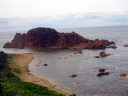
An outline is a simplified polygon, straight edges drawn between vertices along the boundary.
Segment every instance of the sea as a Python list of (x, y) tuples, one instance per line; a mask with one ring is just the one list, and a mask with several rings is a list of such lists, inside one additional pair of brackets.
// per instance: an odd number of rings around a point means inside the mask
[[(7, 53), (35, 53), (35, 58), (29, 65), (29, 67), (30, 73), (35, 75), (38, 77), (43, 78), (47, 80), (61, 90), (67, 92), (71, 94), (76, 94), (76, 96), (127, 96), (128, 94), (128, 75), (125, 76), (127, 77), (120, 77), (121, 74), (128, 74), (128, 47), (124, 47), (124, 45), (128, 44), (128, 26), (107, 26), (103, 27), (89, 27), (73, 28), (61, 29), (57, 29), (57, 31), (62, 32), (71, 32), (73, 31), (81, 35), (86, 38), (94, 40), (95, 39), (104, 39), (115, 42), (117, 47), (116, 49), (96, 49), (98, 50), (87, 49), (83, 50), (81, 54), (79, 53), (74, 53), (73, 51), (69, 50), (56, 50), (58, 51), (48, 50), (43, 51), (28, 49), (30, 48), (20, 49), (4, 49), (3, 46), (6, 42), (8, 42), (12, 40), (16, 32), (17, 31), (11, 32), (0, 32), (0, 51), (3, 51)], [(99, 69), (104, 69), (111, 74), (105, 75), (100, 77), (96, 75), (99, 73)], [(99, 52), (104, 52), (108, 54), (112, 54), (110, 56), (98, 58), (94, 58), (94, 56), (99, 56)], [(71, 76), (75, 74), (76, 75), (78, 75), (76, 77), (72, 78)], [(25, 32), (26, 33), (28, 31), (18, 31), (21, 33)], [(45, 67), (44, 64), (48, 64)]]

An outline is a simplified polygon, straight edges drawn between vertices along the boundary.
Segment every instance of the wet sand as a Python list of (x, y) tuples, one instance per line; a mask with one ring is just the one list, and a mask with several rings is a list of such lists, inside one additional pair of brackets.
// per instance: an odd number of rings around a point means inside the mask
[[(13, 63), (17, 64), (15, 65), (17, 66), (20, 68), (21, 72), (21, 73), (22, 74), (18, 75), (23, 81), (30, 82), (44, 86), (48, 87), (51, 91), (52, 90), (59, 92), (60, 93), (66, 94), (64, 95), (69, 96), (69, 94), (64, 92), (61, 90), (57, 88), (56, 87), (56, 86), (51, 84), (50, 82), (46, 80), (35, 76), (29, 72), (28, 68), (29, 64), (34, 58), (34, 54), (30, 53), (25, 53), (21, 54), (16, 54), (15, 58), (13, 59)], [(15, 66), (12, 64), (11, 68), (12, 67)]]

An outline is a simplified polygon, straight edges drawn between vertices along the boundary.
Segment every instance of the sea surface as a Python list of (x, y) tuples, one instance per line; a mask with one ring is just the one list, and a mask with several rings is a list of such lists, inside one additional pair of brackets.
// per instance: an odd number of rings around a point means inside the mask
[[(97, 27), (83, 28), (85, 27), (79, 28), (61, 29), (57, 29), (57, 31), (62, 32), (70, 32), (74, 31), (86, 38), (91, 39), (105, 39), (116, 42), (117, 49), (109, 49), (87, 50), (89, 49), (83, 50), (81, 54), (78, 53), (76, 54), (70, 50), (47, 51), (42, 51), (32, 50), (28, 48), (24, 49), (4, 49), (2, 48), (3, 44), (7, 42), (12, 40), (16, 32), (1, 32), (0, 35), (0, 51), (3, 51), (7, 53), (36, 53), (35, 55), (35, 59), (33, 60), (29, 66), (29, 69), (31, 73), (41, 78), (43, 78), (50, 81), (52, 84), (66, 92), (68, 92), (72, 94), (76, 94), (78, 96), (127, 96), (128, 88), (128, 75), (125, 77), (120, 77), (120, 74), (124, 74), (122, 73), (128, 74), (128, 47), (124, 47), (125, 44), (128, 44), (128, 26), (111, 26), (107, 27)], [(105, 68), (107, 72), (110, 72), (110, 74), (106, 76), (99, 77), (96, 75), (100, 72), (98, 70), (103, 68), (104, 70)], [(99, 58), (94, 58), (94, 56), (97, 56), (102, 51), (109, 54), (113, 54), (111, 56)], [(70, 77), (70, 76), (74, 74), (78, 75), (78, 76), (74, 78)], [(44, 66), (44, 64), (46, 64), (49, 66)]]

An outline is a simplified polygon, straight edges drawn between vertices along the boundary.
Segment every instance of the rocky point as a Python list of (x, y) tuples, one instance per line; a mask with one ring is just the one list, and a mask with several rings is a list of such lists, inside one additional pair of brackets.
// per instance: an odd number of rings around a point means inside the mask
[(24, 49), (26, 47), (33, 49), (41, 49), (39, 50), (48, 49), (104, 49), (109, 47), (107, 46), (115, 46), (115, 43), (113, 41), (103, 40), (95, 39), (97, 40), (90, 40), (85, 38), (78, 34), (74, 32), (68, 33), (62, 33), (58, 32), (54, 29), (50, 28), (44, 28), (41, 27), (37, 28), (31, 29), (25, 34), (26, 33), (20, 34), (22, 33), (16, 33), (16, 35), (15, 35), (13, 40), (10, 42), (8, 42), (2, 47), (7, 48), (15, 48)]

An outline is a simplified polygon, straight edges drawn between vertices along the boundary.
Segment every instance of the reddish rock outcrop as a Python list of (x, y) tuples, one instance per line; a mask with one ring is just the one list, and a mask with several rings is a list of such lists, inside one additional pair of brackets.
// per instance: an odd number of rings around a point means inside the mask
[(6, 43), (3, 47), (6, 48), (18, 48), (22, 49), (26, 47), (33, 49), (104, 49), (110, 46), (115, 46), (113, 41), (109, 42), (108, 40), (100, 40), (98, 39), (94, 40), (90, 40), (85, 38), (74, 32), (68, 33), (60, 33), (55, 30), (56, 29), (48, 28), (44, 28), (38, 27), (40, 28), (35, 28), (30, 30), (25, 34), (26, 33), (20, 34), (22, 33), (16, 33), (15, 37), (14, 38), (11, 42)]
[(127, 77), (128, 75), (128, 74), (120, 74), (120, 77)]
[(32, 29), (27, 32), (26, 37), (26, 42), (27, 40), (26, 45), (26, 46), (33, 49), (39, 49), (51, 47), (55, 45), (56, 45), (57, 42), (59, 38), (58, 33), (55, 29), (47, 28), (34, 28), (36, 29)]
[(100, 52), (100, 56), (103, 57), (110, 56), (112, 54), (107, 54), (104, 52)]
[(7, 42), (9, 43), (4, 44), (4, 48), (18, 48), (23, 49), (25, 47), (25, 43), (26, 39), (25, 41), (26, 36), (25, 33), (21, 34), (22, 33), (16, 33), (15, 37), (14, 38), (11, 42), (12, 43)]

